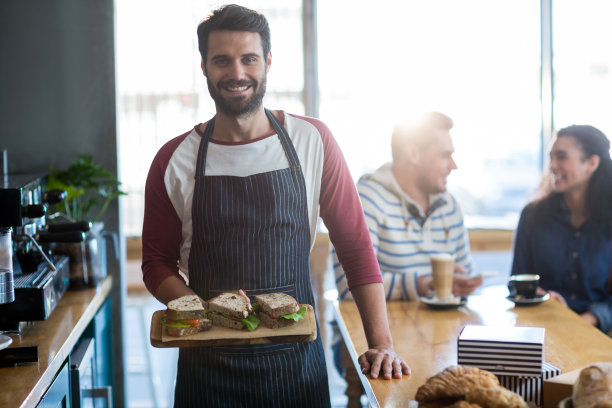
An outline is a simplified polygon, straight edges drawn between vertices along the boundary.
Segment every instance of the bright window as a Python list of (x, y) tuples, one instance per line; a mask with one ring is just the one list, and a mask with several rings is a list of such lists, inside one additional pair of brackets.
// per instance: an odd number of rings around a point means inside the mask
[[(339, 143), (355, 180), (366, 172), (372, 171), (390, 159), (390, 136), (394, 125), (428, 110), (439, 110), (455, 119), (453, 134), (459, 168), (449, 176), (449, 189), (460, 200), (468, 227), (515, 228), (519, 213), (538, 184), (541, 172), (540, 39), (540, 5), (539, 1), (439, 0), (420, 1), (380, 0), (371, 8), (348, 0), (317, 1), (318, 14), (320, 118), (328, 124)], [(198, 22), (212, 9), (224, 3), (189, 0), (171, 2), (160, 0), (122, 0), (117, 3), (117, 54), (121, 164), (121, 178), (129, 194), (122, 204), (127, 236), (141, 235), (144, 181), (154, 154), (165, 142), (213, 116), (215, 110), (201, 72), (195, 32)], [(612, 3), (606, 0), (553, 0), (554, 126), (558, 128), (573, 123), (590, 123), (612, 135), (612, 117), (607, 113), (612, 103), (612, 49), (608, 45), (612, 29), (605, 17), (612, 15)], [(265, 13), (271, 24), (273, 65), (268, 78), (268, 92), (264, 102), (267, 107), (303, 114), (303, 90), (302, 0), (248, 0), (240, 3)]]
[[(452, 117), (455, 123), (452, 133), (456, 151), (455, 158), (459, 167), (449, 178), (449, 189), (460, 200), (469, 227), (489, 226), (514, 228), (521, 208), (526, 202), (529, 192), (537, 186), (539, 175), (541, 112), (539, 97), (540, 37), (540, 2), (527, 1), (451, 0), (409, 1), (377, 1), (375, 7), (355, 7), (351, 0), (319, 2), (319, 60), (321, 99), (320, 116), (331, 128), (339, 142), (355, 179), (390, 160), (390, 136), (394, 125), (428, 110), (438, 110)], [(338, 34), (338, 15), (343, 15), (342, 36)]]
[(612, 14), (612, 2), (605, 0), (586, 0), (578, 2), (570, 0), (556, 0), (553, 4), (553, 59), (555, 91), (554, 96), (554, 121), (557, 128), (564, 127), (573, 124), (589, 124), (597, 127), (605, 133), (608, 137), (612, 137), (612, 116), (609, 111), (612, 106), (612, 48), (609, 43), (612, 38), (612, 26), (609, 21)]

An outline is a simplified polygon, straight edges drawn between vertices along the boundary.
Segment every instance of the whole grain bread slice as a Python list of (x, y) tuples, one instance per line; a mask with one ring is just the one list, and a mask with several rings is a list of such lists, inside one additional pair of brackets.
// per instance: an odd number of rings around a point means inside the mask
[(213, 325), (218, 326), (231, 328), (240, 330), (245, 328), (245, 324), (240, 321), (224, 317), (224, 316), (214, 313), (210, 313), (208, 317), (212, 322)]
[(252, 313), (252, 307), (245, 297), (238, 294), (228, 292), (224, 292), (208, 301), (208, 309), (238, 319), (242, 319), (248, 317), (248, 315)]
[(186, 295), (170, 301), (167, 306), (166, 316), (172, 320), (188, 320), (205, 317), (205, 310), (200, 299), (197, 295)]
[(285, 293), (272, 293), (268, 294), (255, 295), (254, 299), (261, 311), (273, 317), (279, 317), (288, 314), (297, 312), (299, 310), (299, 306), (295, 298)]

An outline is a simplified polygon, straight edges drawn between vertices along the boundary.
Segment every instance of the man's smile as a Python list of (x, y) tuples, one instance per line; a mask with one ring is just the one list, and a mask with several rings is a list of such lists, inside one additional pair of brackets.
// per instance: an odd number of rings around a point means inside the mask
[(235, 94), (239, 94), (243, 93), (255, 85), (251, 82), (247, 82), (243, 81), (238, 82), (234, 81), (227, 81), (229, 82), (224, 82), (219, 85), (219, 88), (231, 93)]

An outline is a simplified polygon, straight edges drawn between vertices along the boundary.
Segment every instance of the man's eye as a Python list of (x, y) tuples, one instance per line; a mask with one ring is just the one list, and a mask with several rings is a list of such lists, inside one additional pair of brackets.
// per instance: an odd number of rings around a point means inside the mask
[(245, 61), (243, 62), (249, 64), (254, 63), (258, 60), (257, 59), (256, 57), (246, 57), (242, 60)]

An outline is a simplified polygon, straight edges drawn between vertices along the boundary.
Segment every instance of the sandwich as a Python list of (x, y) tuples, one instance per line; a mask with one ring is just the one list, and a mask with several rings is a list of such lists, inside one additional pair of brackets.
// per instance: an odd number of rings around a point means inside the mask
[(257, 312), (260, 320), (263, 325), (269, 328), (275, 329), (290, 326), (303, 319), (306, 314), (306, 307), (298, 305), (296, 299), (289, 295), (284, 293), (272, 293), (268, 294), (257, 295), (254, 299), (257, 307)]
[(173, 300), (168, 303), (166, 312), (162, 319), (162, 323), (166, 328), (168, 334), (177, 337), (182, 337), (192, 335), (204, 330), (210, 329), (212, 324), (210, 320), (205, 317), (205, 310), (200, 299), (197, 295), (187, 295)]
[(259, 324), (259, 319), (255, 315), (249, 298), (241, 291), (237, 293), (224, 292), (208, 301), (208, 307), (206, 311), (207, 318), (211, 320), (213, 325), (218, 326), (241, 330), (245, 328), (250, 331), (255, 330)]

